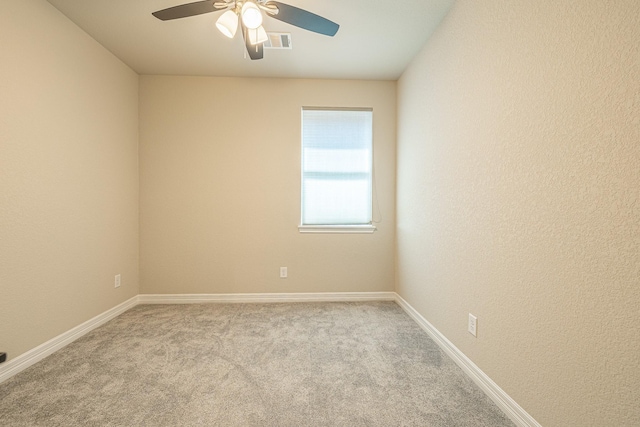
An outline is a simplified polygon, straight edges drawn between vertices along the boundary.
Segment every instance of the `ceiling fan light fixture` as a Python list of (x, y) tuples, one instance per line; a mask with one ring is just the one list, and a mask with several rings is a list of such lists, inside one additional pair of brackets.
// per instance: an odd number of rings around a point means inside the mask
[(251, 45), (254, 45), (263, 43), (268, 40), (268, 37), (266, 32), (263, 26), (260, 26), (256, 29), (248, 29), (249, 40)]
[(246, 1), (242, 6), (241, 14), (243, 23), (247, 28), (252, 30), (256, 29), (262, 25), (262, 21), (263, 19), (261, 11), (255, 3), (251, 1)]
[(216, 26), (221, 33), (227, 37), (232, 38), (234, 37), (237, 30), (238, 24), (238, 17), (236, 13), (232, 10), (228, 10), (217, 19)]
[(316, 33), (328, 36), (334, 36), (340, 28), (338, 24), (306, 10), (273, 0), (200, 0), (171, 7), (153, 12), (152, 15), (159, 20), (167, 21), (215, 12), (222, 12), (221, 16), (216, 20), (216, 26), (226, 37), (233, 38), (241, 24), (242, 36), (246, 51), (252, 60), (263, 59), (264, 48), (291, 48), (290, 37), (281, 38), (278, 44), (277, 35), (273, 42), (262, 26), (264, 10), (267, 17), (276, 19), (285, 23)]

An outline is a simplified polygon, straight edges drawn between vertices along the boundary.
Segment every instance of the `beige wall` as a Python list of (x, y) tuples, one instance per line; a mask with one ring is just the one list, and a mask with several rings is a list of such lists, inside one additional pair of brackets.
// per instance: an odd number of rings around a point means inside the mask
[[(398, 162), (397, 291), (544, 426), (640, 426), (640, 179), (640, 2), (633, 0), (593, 0), (516, 2), (503, 0), (459, 0), (443, 23), (399, 81)], [(478, 315), (478, 339), (466, 332), (468, 312)]]
[[(398, 221), (395, 225), (396, 83), (390, 82), (167, 77), (141, 76), (139, 105), (137, 76), (44, 1), (9, 0), (0, 15), (0, 261), (0, 350), (14, 357), (139, 293), (197, 293), (393, 291), (394, 239), (397, 231), (396, 290), (544, 426), (640, 425), (640, 325), (636, 318), (640, 301), (640, 57), (640, 4), (634, 0), (513, 2), (460, 0), (398, 84)], [(374, 235), (308, 235), (299, 233), (300, 151), (300, 110), (301, 106), (373, 107), (379, 229)], [(479, 316), (478, 339), (465, 332), (468, 312)], [(138, 200), (140, 204), (140, 290), (138, 286)], [(140, 128), (140, 199), (138, 195), (138, 124)], [(289, 279), (278, 279), (278, 267), (289, 266)], [(123, 274), (123, 287), (113, 289), (113, 275)]]
[[(140, 87), (141, 232), (140, 240), (141, 293), (207, 293), (392, 291), (394, 286), (395, 184), (396, 82), (141, 76)], [(379, 207), (374, 216), (383, 216), (377, 232), (368, 235), (300, 234), (297, 228), (300, 218), (300, 127), (301, 106), (374, 107), (374, 151)], [(280, 266), (288, 267), (289, 279), (279, 279)]]
[[(138, 225), (137, 114), (138, 76), (43, 0), (3, 0), (0, 19), (0, 351), (6, 351), (11, 359), (99, 314), (138, 293)], [(122, 287), (114, 290), (114, 276), (122, 273)]]

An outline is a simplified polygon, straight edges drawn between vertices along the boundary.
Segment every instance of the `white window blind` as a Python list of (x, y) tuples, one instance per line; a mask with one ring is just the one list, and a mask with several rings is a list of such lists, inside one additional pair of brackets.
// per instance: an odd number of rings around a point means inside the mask
[(302, 225), (355, 225), (372, 224), (372, 110), (356, 109), (324, 109), (302, 108)]

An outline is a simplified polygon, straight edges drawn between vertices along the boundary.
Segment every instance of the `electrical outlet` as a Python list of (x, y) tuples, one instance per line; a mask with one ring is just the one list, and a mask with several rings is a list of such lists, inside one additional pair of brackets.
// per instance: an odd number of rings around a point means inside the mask
[(117, 288), (121, 286), (121, 275), (119, 274), (118, 273), (115, 277), (115, 286), (113, 287)]
[(475, 337), (477, 337), (477, 317), (469, 313), (468, 324), (468, 332), (474, 336)]
[(287, 278), (288, 276), (288, 271), (287, 267), (280, 267), (280, 278)]

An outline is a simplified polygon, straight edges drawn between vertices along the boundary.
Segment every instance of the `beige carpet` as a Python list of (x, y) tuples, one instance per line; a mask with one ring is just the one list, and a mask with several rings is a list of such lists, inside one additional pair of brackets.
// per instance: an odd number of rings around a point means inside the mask
[(505, 416), (394, 302), (367, 303), (208, 304), (194, 305), (142, 305), (134, 308), (0, 385), (0, 425), (5, 426), (432, 426), (514, 426)]

